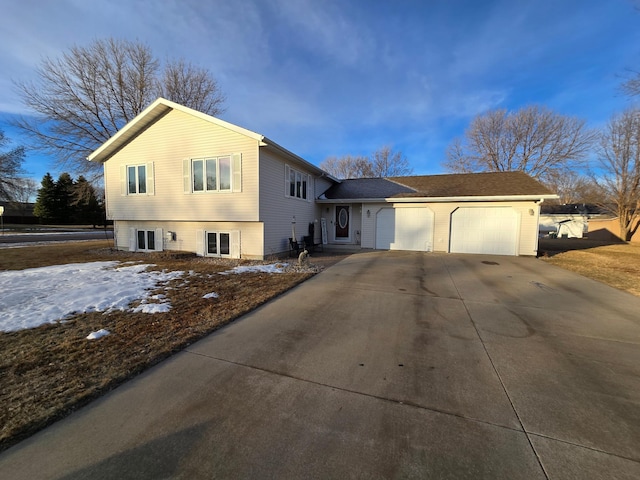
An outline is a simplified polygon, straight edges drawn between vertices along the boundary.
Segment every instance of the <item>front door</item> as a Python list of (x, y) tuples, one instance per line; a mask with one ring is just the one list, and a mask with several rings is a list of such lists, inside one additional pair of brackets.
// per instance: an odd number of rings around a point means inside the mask
[(349, 211), (350, 206), (344, 206), (338, 205), (336, 207), (335, 230), (335, 234), (336, 240), (348, 240), (349, 236), (349, 224), (350, 218)]

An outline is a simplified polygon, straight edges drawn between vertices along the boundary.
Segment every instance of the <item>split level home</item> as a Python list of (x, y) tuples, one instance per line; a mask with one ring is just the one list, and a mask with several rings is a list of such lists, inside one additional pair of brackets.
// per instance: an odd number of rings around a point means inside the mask
[(536, 255), (537, 249), (539, 211), (543, 201), (557, 197), (534, 179), (521, 172), (458, 174), (339, 180), (264, 136), (167, 100), (159, 98), (88, 157), (89, 161), (103, 163), (107, 218), (114, 221), (115, 244), (118, 249), (143, 252), (169, 250), (193, 252), (205, 256), (258, 259), (287, 253), (297, 243), (369, 249), (430, 251), (511, 255)]

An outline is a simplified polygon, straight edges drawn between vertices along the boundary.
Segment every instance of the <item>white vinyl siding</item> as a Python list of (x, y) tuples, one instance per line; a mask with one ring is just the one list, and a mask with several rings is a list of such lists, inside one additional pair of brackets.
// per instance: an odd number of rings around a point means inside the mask
[[(226, 222), (233, 221), (250, 222), (258, 220), (258, 141), (250, 137), (180, 111), (174, 110), (163, 117), (125, 146), (105, 163), (105, 184), (108, 191), (110, 219), (134, 221), (207, 221)], [(216, 158), (225, 156), (231, 158), (231, 191), (216, 195), (193, 194), (185, 195), (185, 187), (190, 190), (191, 171), (183, 165), (197, 158)], [(126, 165), (139, 165), (141, 159), (153, 159), (153, 163), (147, 162), (147, 195), (126, 195)], [(125, 172), (121, 186), (121, 169)], [(149, 181), (153, 169), (153, 182)]]
[[(176, 222), (170, 221), (159, 224), (155, 222), (142, 222), (116, 221), (114, 227), (116, 245), (117, 249), (135, 251), (137, 239), (136, 230), (155, 230), (156, 250), (162, 246), (162, 250), (169, 251), (192, 252), (204, 257), (205, 249), (204, 232), (226, 232), (231, 234), (230, 240), (231, 258), (264, 259), (262, 240), (263, 236), (263, 225), (259, 222)], [(172, 239), (168, 240), (168, 232), (172, 232)], [(162, 245), (158, 242), (162, 239)]]
[[(291, 169), (290, 160), (265, 149), (261, 149), (260, 174), (260, 220), (264, 225), (264, 249), (265, 255), (277, 254), (288, 251), (288, 240), (292, 235), (293, 222), (295, 216), (295, 226), (296, 238), (300, 240), (309, 233), (309, 224), (313, 222), (315, 231), (315, 241), (319, 243), (320, 239), (320, 209), (313, 200), (314, 190), (313, 186), (314, 177), (309, 171), (305, 172), (301, 166)], [(295, 198), (289, 198), (287, 194), (290, 188), (290, 180), (291, 170), (307, 174), (307, 201)]]
[(377, 213), (383, 208), (388, 208), (390, 204), (362, 204), (361, 208), (362, 212), (362, 227), (361, 225), (362, 237), (361, 246), (364, 248), (376, 248), (376, 221)]

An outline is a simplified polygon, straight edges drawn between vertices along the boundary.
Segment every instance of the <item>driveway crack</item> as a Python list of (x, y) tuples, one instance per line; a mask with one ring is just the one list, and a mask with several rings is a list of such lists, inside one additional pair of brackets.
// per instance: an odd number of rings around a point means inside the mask
[(548, 480), (550, 477), (543, 464), (539, 454), (532, 441), (530, 433), (526, 429), (520, 416), (502, 378), (488, 350), (477, 325), (473, 319), (466, 302), (462, 296), (454, 279), (447, 265), (445, 265), (451, 281), (458, 294), (461, 302), (464, 307), (469, 320), (474, 328), (491, 366), (497, 377), (509, 403), (533, 452), (543, 473)]
[(329, 384), (324, 383), (288, 374), (283, 372), (234, 361), (188, 350), (184, 352), (191, 354), (233, 365), (287, 378), (298, 381), (338, 391), (357, 395), (386, 402), (441, 414), (446, 415), (473, 422), (503, 429), (519, 433), (527, 433), (523, 430), (492, 422), (460, 414), (452, 411), (422, 405), (411, 401), (395, 399)]

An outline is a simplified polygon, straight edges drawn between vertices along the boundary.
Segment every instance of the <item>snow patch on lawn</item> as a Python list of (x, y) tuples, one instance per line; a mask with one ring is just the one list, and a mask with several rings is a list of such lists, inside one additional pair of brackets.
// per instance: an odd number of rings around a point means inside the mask
[(208, 299), (209, 298), (217, 298), (220, 296), (217, 293), (213, 292), (205, 294), (202, 298)]
[(185, 272), (179, 271), (145, 271), (151, 264), (122, 264), (116, 261), (107, 261), (62, 265), (29, 269), (18, 271), (0, 271), (0, 331), (7, 332), (36, 327), (46, 323), (54, 323), (75, 314), (94, 311), (103, 312), (130, 310), (129, 306), (132, 302), (140, 301), (140, 305), (133, 310), (146, 313), (165, 312), (172, 308), (164, 295), (151, 295), (152, 291), (175, 279), (182, 278)]
[(91, 332), (86, 338), (88, 340), (95, 340), (101, 338), (110, 334), (111, 333), (107, 330), (105, 329), (101, 329), (95, 332)]

